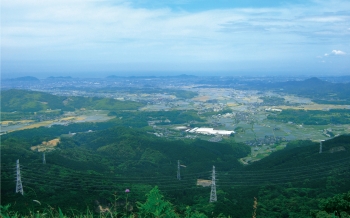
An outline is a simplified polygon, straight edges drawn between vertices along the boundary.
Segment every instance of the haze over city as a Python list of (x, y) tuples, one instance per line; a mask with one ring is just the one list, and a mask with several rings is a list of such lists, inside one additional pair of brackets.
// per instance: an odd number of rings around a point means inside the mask
[(345, 0), (281, 1), (227, 1), (223, 0), (212, 2), (195, 0), (171, 1), (162, 2), (149, 0), (87, 1), (80, 0), (68, 1), (37, 1), (3, 0), (1, 7), (1, 70), (3, 78), (31, 75), (43, 78), (50, 76), (73, 76), (77, 77), (119, 75), (164, 75), (186, 73), (197, 75), (333, 75), (348, 75), (350, 64), (350, 13), (350, 2)]

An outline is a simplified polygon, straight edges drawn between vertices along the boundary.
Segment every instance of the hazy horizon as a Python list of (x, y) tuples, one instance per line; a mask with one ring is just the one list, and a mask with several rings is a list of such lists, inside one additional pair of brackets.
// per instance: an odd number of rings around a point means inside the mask
[(189, 76), (206, 77), (253, 77), (257, 78), (262, 77), (260, 78), (267, 77), (276, 77), (286, 78), (290, 77), (295, 78), (301, 78), (324, 77), (337, 77), (350, 76), (350, 75), (346, 74), (332, 75), (334, 74), (317, 74), (319, 73), (311, 74), (272, 74), (250, 73), (251, 74), (242, 73), (218, 72), (166, 72), (167, 73), (161, 72), (111, 72), (97, 73), (93, 72), (87, 73), (78, 73), (65, 73), (61, 74), (53, 73), (52, 74), (48, 73), (17, 73), (9, 75), (2, 75), (0, 79), (14, 79), (24, 77), (29, 77), (27, 76), (34, 77), (40, 79), (45, 79), (51, 77), (60, 77), (83, 78), (105, 78), (110, 76), (129, 77), (171, 77), (185, 75)]

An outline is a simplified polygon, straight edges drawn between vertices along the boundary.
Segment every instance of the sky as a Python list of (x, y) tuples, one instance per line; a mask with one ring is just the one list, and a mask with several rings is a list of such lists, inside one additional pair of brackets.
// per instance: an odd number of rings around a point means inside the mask
[(344, 0), (232, 0), (172, 0), (164, 1), (142, 0), (1, 0), (1, 77), (8, 78), (31, 75), (41, 78), (52, 76), (97, 77), (112, 75), (164, 75), (173, 74), (214, 75), (350, 75), (350, 0)]

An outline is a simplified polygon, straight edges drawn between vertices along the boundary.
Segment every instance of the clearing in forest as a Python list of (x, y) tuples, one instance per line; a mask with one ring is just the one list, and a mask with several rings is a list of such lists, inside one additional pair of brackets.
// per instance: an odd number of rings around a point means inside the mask
[(41, 142), (43, 143), (41, 144), (36, 146), (32, 146), (31, 149), (31, 150), (35, 151), (36, 150), (39, 152), (51, 151), (55, 149), (55, 148), (58, 144), (60, 141), (60, 139), (58, 138), (48, 141)]

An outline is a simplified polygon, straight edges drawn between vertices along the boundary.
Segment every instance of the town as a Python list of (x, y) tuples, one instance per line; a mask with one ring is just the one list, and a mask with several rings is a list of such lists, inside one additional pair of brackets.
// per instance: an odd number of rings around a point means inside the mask
[[(237, 142), (242, 142), (252, 147), (252, 156), (258, 159), (263, 157), (273, 151), (284, 148), (288, 141), (296, 139), (308, 139), (316, 141), (323, 140), (341, 134), (350, 132), (350, 124), (335, 125), (331, 123), (324, 125), (305, 125), (288, 120), (280, 121), (273, 118), (285, 110), (317, 110), (326, 111), (332, 109), (349, 109), (350, 105), (317, 104), (309, 98), (271, 90), (256, 90), (252, 87), (247, 88), (250, 82), (270, 81), (272, 78), (243, 78), (199, 77), (184, 75), (173, 77), (125, 77), (89, 78), (83, 79), (67, 77), (51, 77), (44, 79), (29, 77), (6, 80), (2, 81), (4, 89), (23, 89), (44, 92), (59, 96), (76, 96), (114, 99), (120, 101), (130, 101), (142, 103), (143, 106), (136, 110), (140, 112), (183, 111), (194, 111), (202, 121), (188, 119), (181, 123), (176, 122), (168, 117), (153, 117), (147, 121), (153, 132), (158, 137), (179, 139), (184, 138), (194, 139), (198, 138), (214, 142), (219, 142), (225, 139), (232, 138)], [(1, 134), (18, 130), (43, 126), (50, 127), (54, 125), (66, 125), (77, 122), (95, 122), (106, 121), (113, 118), (108, 111), (100, 110), (88, 110), (82, 108), (75, 111), (66, 112), (48, 109), (50, 113), (45, 112), (25, 115), (20, 121), (1, 120)], [(282, 78), (273, 78), (279, 82)]]

